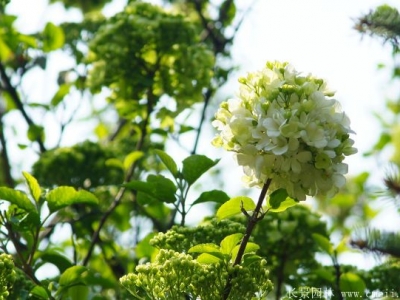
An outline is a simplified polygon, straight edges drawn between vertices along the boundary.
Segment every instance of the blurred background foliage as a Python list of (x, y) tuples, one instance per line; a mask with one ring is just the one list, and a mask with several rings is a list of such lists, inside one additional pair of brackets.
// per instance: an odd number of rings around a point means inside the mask
[[(160, 248), (182, 252), (199, 243), (220, 243), (226, 235), (243, 231), (245, 217), (223, 222), (208, 217), (197, 226), (181, 224), (187, 209), (199, 209), (187, 201), (189, 188), (204, 173), (182, 175), (186, 165), (174, 173), (174, 164), (160, 158), (157, 151), (164, 150), (167, 142), (175, 142), (178, 147), (191, 135), (192, 145), (184, 144), (187, 156), (196, 155), (201, 133), (209, 119), (207, 108), (219, 102), (216, 93), (227, 81), (235, 67), (230, 54), (230, 48), (246, 14), (236, 8), (235, 1), (183, 0), (162, 1), (162, 6), (157, 6), (144, 1), (129, 1), (123, 10), (110, 17), (102, 13), (103, 8), (113, 1), (89, 0), (51, 0), (49, 4), (60, 2), (68, 9), (77, 8), (83, 17), (80, 22), (64, 21), (58, 25), (48, 22), (40, 32), (25, 35), (15, 27), (16, 16), (7, 15), (7, 1), (0, 1), (0, 184), (1, 188), (20, 189), (24, 179), (18, 173), (18, 167), (10, 164), (10, 156), (31, 149), (37, 153), (30, 171), (42, 187), (33, 209), (21, 199), (0, 207), (0, 251), (13, 256), (16, 273), (1, 284), (9, 289), (9, 299), (30, 299), (30, 292), (35, 298), (80, 299), (84, 294), (89, 299), (128, 299), (130, 294), (118, 283), (120, 277), (134, 270), (139, 263), (153, 261)], [(268, 214), (257, 226), (252, 240), (260, 246), (258, 254), (266, 259), (274, 289), (267, 299), (279, 299), (294, 288), (305, 286), (332, 289), (337, 296), (350, 284), (364, 292), (392, 290), (400, 294), (399, 284), (400, 233), (383, 231), (368, 226), (379, 212), (378, 198), (384, 197), (398, 210), (400, 206), (400, 144), (399, 131), (400, 93), (398, 98), (387, 100), (387, 111), (375, 114), (381, 123), (382, 134), (365, 155), (376, 157), (388, 170), (382, 193), (376, 193), (379, 183), (371, 182), (371, 173), (366, 172), (350, 177), (342, 191), (332, 199), (315, 199), (313, 209), (299, 205), (279, 214)], [(400, 69), (398, 64), (400, 29), (400, 14), (395, 8), (384, 5), (356, 19), (354, 27), (361, 35), (368, 35), (392, 46), (393, 65), (380, 67), (390, 70), (394, 83), (398, 84)], [(37, 68), (47, 71), (52, 67), (50, 57), (60, 51), (74, 61), (72, 68), (58, 70), (56, 91), (53, 96), (39, 103), (24, 93), (22, 82), (33, 79), (28, 74)], [(65, 185), (93, 193), (98, 200), (97, 205), (76, 201), (48, 215), (50, 192)], [(339, 264), (338, 257), (355, 251), (365, 251), (378, 257), (377, 265), (369, 271), (357, 266)], [(65, 146), (62, 142), (67, 128), (77, 123), (81, 125), (96, 122), (93, 135), (76, 144)], [(229, 197), (221, 191), (209, 191), (200, 195), (197, 203), (214, 202), (213, 211)], [(57, 143), (50, 143), (44, 116), (64, 116), (59, 122)], [(18, 112), (26, 125), (20, 128), (10, 128), (7, 118), (12, 112)], [(194, 156), (198, 160), (193, 164), (205, 172), (213, 165), (203, 157)], [(176, 195), (176, 201), (163, 201), (154, 188)], [(26, 134), (26, 143), (13, 144), (14, 131)], [(55, 274), (39, 280), (39, 274), (49, 266), (56, 270)], [(34, 197), (32, 179), (25, 178)], [(86, 111), (83, 120), (75, 117), (81, 110)], [(206, 187), (194, 185), (193, 190), (200, 193)], [(135, 181), (135, 188), (127, 188), (124, 184)], [(214, 170), (213, 181), (222, 181)], [(10, 266), (8, 257), (3, 260)]]

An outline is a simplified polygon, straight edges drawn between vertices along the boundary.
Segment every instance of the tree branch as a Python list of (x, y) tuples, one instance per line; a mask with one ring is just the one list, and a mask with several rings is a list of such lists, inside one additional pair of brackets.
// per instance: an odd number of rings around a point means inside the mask
[[(116, 208), (120, 203), (125, 193), (126, 189), (125, 187), (121, 187), (118, 192), (113, 201), (100, 220), (98, 227), (95, 231), (92, 236), (91, 243), (89, 247), (88, 252), (82, 263), (84, 267), (87, 265), (90, 259), (94, 249), (95, 245), (98, 243), (99, 239), (100, 232), (109, 217)], [(141, 131), (141, 135), (136, 147), (137, 152), (142, 149), (144, 145), (145, 139), (147, 135), (147, 127), (149, 123), (151, 114), (155, 103), (155, 97), (152, 92), (152, 89), (149, 89), (147, 94), (147, 113), (145, 118), (142, 123)], [(129, 182), (133, 175), (134, 171), (137, 167), (138, 161), (135, 161), (130, 167), (125, 177), (124, 183)]]
[(5, 139), (3, 123), (2, 120), (3, 114), (0, 107), (0, 142), (1, 148), (0, 152), (1, 160), (1, 167), (2, 173), (4, 177), (4, 182), (8, 187), (13, 188), (15, 185), (14, 180), (11, 174), (11, 167), (7, 149), (6, 139)]
[[(253, 230), (258, 221), (259, 221), (265, 216), (261, 211), (263, 202), (264, 202), (267, 192), (271, 183), (272, 179), (268, 178), (261, 191), (256, 207), (253, 212), (252, 215), (248, 218), (248, 222), (245, 234), (242, 240), (235, 260), (233, 266), (239, 265), (240, 264), (245, 251), (245, 249), (249, 240)], [(232, 280), (235, 275), (231, 273), (227, 281), (226, 285), (224, 289), (223, 300), (227, 300), (231, 291), (232, 287)]]
[[(2, 79), (4, 83), (4, 89), (10, 94), (11, 98), (18, 109), (29, 126), (36, 125), (33, 121), (29, 116), (26, 111), (22, 102), (16, 90), (12, 84), (11, 85), (11, 81), (6, 72), (4, 65), (0, 62), (0, 76)], [(41, 153), (46, 152), (46, 149), (43, 142), (39, 137), (36, 141), (38, 143), (40, 150)]]

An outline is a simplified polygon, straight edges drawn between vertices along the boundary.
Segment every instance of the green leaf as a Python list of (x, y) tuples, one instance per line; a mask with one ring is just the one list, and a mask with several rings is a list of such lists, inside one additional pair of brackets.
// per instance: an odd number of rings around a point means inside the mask
[(125, 184), (122, 185), (127, 188), (135, 191), (147, 193), (152, 195), (154, 186), (151, 183), (137, 180), (133, 180)]
[(88, 191), (82, 190), (76, 191), (73, 187), (61, 186), (47, 193), (46, 198), (50, 212), (53, 213), (65, 207), (69, 206), (73, 204), (98, 204), (98, 200), (96, 196)]
[(140, 151), (136, 151), (129, 153), (125, 158), (123, 164), (126, 170), (130, 168), (135, 162), (144, 156), (144, 153)]
[(221, 252), (220, 247), (215, 244), (211, 243), (205, 243), (207, 244), (202, 244), (196, 245), (192, 247), (188, 250), (188, 253), (207, 253), (218, 258), (223, 259), (224, 257), (223, 253)]
[(221, 253), (220, 248), (218, 245), (211, 243), (206, 243), (204, 244), (199, 244), (192, 247), (188, 250), (188, 253), (196, 253), (194, 252), (207, 253), (217, 252)]
[(268, 206), (273, 209), (275, 209), (279, 208), (279, 207), (283, 201), (285, 201), (288, 196), (287, 190), (282, 188), (277, 190), (276, 190), (270, 194), (268, 202)]
[(43, 33), (43, 50), (44, 52), (48, 52), (59, 49), (60, 48), (64, 45), (64, 41), (65, 39), (63, 30), (58, 26), (50, 22), (48, 22), (45, 27)]
[(44, 299), (46, 300), (50, 298), (49, 295), (49, 294), (45, 288), (37, 285), (30, 291), (30, 297), (33, 296), (34, 296), (35, 299)]
[(317, 233), (313, 233), (312, 236), (314, 240), (323, 251), (324, 252), (332, 256), (334, 251), (332, 243), (329, 240), (329, 239), (322, 235)]
[(219, 13), (220, 19), (224, 27), (226, 27), (229, 25), (230, 25), (236, 14), (236, 8), (235, 3), (234, 1), (226, 0), (220, 5), (220, 11)]
[(24, 192), (23, 192), (6, 187), (0, 187), (0, 199), (5, 200), (28, 212), (31, 212), (37, 214), (37, 210), (35, 206)]
[(38, 259), (40, 258), (43, 262), (47, 262), (52, 264), (56, 266), (59, 270), (61, 274), (62, 273), (67, 269), (73, 266), (70, 260), (62, 254), (54, 250), (46, 250), (46, 251), (39, 253), (37, 257)]
[(60, 103), (62, 102), (65, 96), (69, 93), (71, 86), (71, 84), (61, 84), (58, 90), (53, 97), (50, 102), (53, 107), (55, 107)]
[(184, 124), (180, 125), (179, 132), (179, 134), (181, 134), (191, 131), (195, 130), (195, 128), (191, 126), (183, 125)]
[(0, 60), (2, 61), (6, 61), (11, 58), (12, 58), (13, 54), (12, 50), (9, 47), (0, 37)]
[(392, 138), (390, 134), (386, 133), (382, 133), (378, 141), (374, 146), (373, 149), (378, 151), (382, 150), (385, 146), (391, 142)]
[[(346, 300), (351, 300), (360, 299), (359, 295), (363, 295), (365, 291), (366, 287), (366, 286), (363, 280), (356, 274), (355, 273), (347, 272), (348, 273), (343, 273), (340, 277), (339, 287), (340, 287), (341, 292), (346, 294)], [(358, 293), (358, 295), (355, 294)]]
[(105, 161), (105, 166), (112, 168), (116, 168), (119, 169), (124, 170), (124, 166), (121, 160), (120, 160), (116, 158), (110, 158)]
[(212, 191), (207, 191), (200, 194), (200, 195), (192, 204), (192, 206), (200, 203), (211, 202), (222, 203), (220, 204), (224, 203), (230, 199), (230, 197), (224, 192), (220, 190), (210, 190)]
[(76, 285), (78, 286), (73, 286), (69, 288), (68, 287), (68, 291), (69, 299), (73, 300), (77, 300), (88, 299), (89, 292), (89, 288), (88, 286), (80, 285)]
[(38, 202), (40, 198), (41, 194), (41, 190), (40, 186), (35, 178), (30, 174), (26, 172), (22, 172), (30, 191), (30, 193), (36, 202)]
[(242, 212), (242, 208), (247, 211), (251, 211), (255, 209), (256, 206), (252, 199), (248, 197), (244, 196), (238, 196), (240, 197), (235, 197), (229, 200), (222, 205), (221, 206), (218, 210), (216, 215), (219, 220), (225, 219), (233, 216)]
[(151, 194), (139, 191), (137, 192), (136, 201), (137, 201), (139, 205), (143, 206), (161, 204), (159, 203), (163, 204), (158, 199), (151, 195)]
[(27, 105), (30, 107), (35, 108), (39, 108), (43, 109), (47, 111), (49, 110), (49, 105), (41, 103), (33, 102), (31, 102)]
[(86, 267), (82, 266), (73, 266), (64, 271), (61, 275), (59, 280), (59, 284), (60, 286), (58, 292), (57, 290), (58, 295), (63, 293), (71, 287), (79, 285), (86, 285), (86, 279), (88, 275), (88, 270)]
[(335, 277), (331, 270), (323, 267), (316, 269), (313, 270), (313, 274), (314, 274), (319, 278), (323, 279), (331, 283), (333, 283), (335, 279)]
[(282, 212), (289, 208), (298, 204), (299, 202), (293, 199), (288, 197), (287, 199), (282, 202), (281, 202), (279, 207), (275, 209), (269, 208), (268, 207), (268, 202), (267, 205), (267, 210), (270, 212)]
[(202, 253), (197, 257), (197, 261), (200, 263), (207, 264), (212, 264), (217, 263), (221, 261), (221, 258), (211, 254), (207, 253)]
[(243, 261), (242, 265), (245, 267), (249, 267), (252, 264), (258, 262), (262, 259), (261, 257), (255, 254), (251, 253), (247, 253), (243, 255)]
[(171, 156), (170, 156), (165, 152), (161, 150), (157, 149), (155, 151), (158, 156), (167, 168), (175, 178), (177, 177), (178, 173), (178, 169), (177, 165)]
[(203, 155), (192, 155), (183, 160), (182, 165), (183, 163), (182, 175), (183, 173), (183, 178), (187, 181), (189, 185), (191, 185), (196, 181), (207, 171), (212, 167), (216, 165), (219, 161), (218, 159), (214, 161)]
[(149, 183), (153, 184), (153, 190), (152, 192), (154, 196), (155, 197), (160, 201), (168, 203), (173, 203), (177, 200), (175, 194), (177, 190), (177, 188), (173, 182), (169, 179), (161, 175), (149, 175), (147, 179)]
[(237, 234), (233, 234), (226, 237), (221, 241), (221, 252), (224, 254), (230, 255), (232, 251), (237, 245), (241, 240), (243, 236), (243, 234), (239, 233), (235, 233)]
[(135, 253), (138, 259), (145, 258), (152, 258), (158, 251), (158, 249), (151, 245), (150, 241), (153, 237), (157, 235), (156, 233), (149, 233), (148, 235), (137, 244), (135, 249)]
[(131, 181), (123, 185), (128, 188), (145, 193), (161, 202), (173, 203), (177, 200), (175, 195), (177, 188), (173, 182), (169, 179), (161, 175), (149, 175), (147, 178), (147, 182), (139, 181)]
[(23, 43), (32, 48), (37, 48), (37, 40), (35, 36), (28, 35), (22, 34), (18, 34), (18, 38), (19, 42)]
[(153, 218), (159, 220), (165, 220), (170, 216), (171, 210), (172, 209), (168, 208), (164, 203), (157, 202), (159, 203), (154, 203), (145, 207), (144, 208), (145, 211), (147, 215), (151, 218)]
[[(244, 253), (249, 253), (256, 252), (260, 248), (258, 244), (250, 242), (248, 243), (247, 244)], [(232, 251), (231, 256), (233, 262), (235, 260), (240, 247), (240, 245), (236, 245)]]
[(36, 140), (44, 141), (45, 135), (44, 128), (41, 126), (33, 124), (31, 124), (28, 129), (27, 134), (28, 139), (31, 141), (38, 141)]
[(337, 246), (336, 246), (335, 251), (338, 255), (339, 254), (349, 251), (348, 241), (347, 238), (343, 238)]

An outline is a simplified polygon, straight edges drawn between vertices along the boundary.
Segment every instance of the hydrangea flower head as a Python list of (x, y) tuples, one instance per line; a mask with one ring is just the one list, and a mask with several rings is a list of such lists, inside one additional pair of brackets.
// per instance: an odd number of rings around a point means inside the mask
[(312, 196), (320, 194), (333, 195), (344, 185), (347, 166), (343, 161), (346, 156), (356, 153), (350, 134), (354, 133), (350, 128), (350, 120), (341, 110), (338, 101), (332, 98), (335, 94), (327, 88), (326, 81), (311, 75), (304, 76), (286, 62), (268, 62), (265, 68), (239, 79), (240, 89), (237, 98), (222, 102), (212, 123), (219, 133), (212, 141), (213, 145), (234, 152), (237, 163), (243, 167), (244, 175), (243, 179), (247, 186), (262, 186), (268, 178), (272, 179), (271, 190), (284, 188), (292, 198), (304, 201), (307, 195)]

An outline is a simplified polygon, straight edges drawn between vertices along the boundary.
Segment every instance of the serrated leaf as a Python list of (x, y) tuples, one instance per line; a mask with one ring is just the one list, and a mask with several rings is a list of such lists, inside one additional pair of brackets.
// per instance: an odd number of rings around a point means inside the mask
[(60, 48), (64, 45), (64, 42), (65, 38), (63, 30), (58, 26), (50, 22), (48, 22), (45, 27), (43, 31), (43, 50), (44, 52), (48, 52), (59, 49)]
[(65, 96), (69, 93), (71, 86), (71, 84), (63, 84), (59, 86), (59, 88), (55, 94), (52, 98), (50, 102), (50, 104), (54, 107), (55, 107), (60, 103), (62, 102)]
[(40, 186), (35, 178), (30, 174), (26, 172), (22, 172), (23, 175), (25, 179), (31, 194), (35, 201), (38, 202), (40, 198), (41, 194), (41, 190)]
[(207, 253), (203, 253), (199, 255), (196, 260), (200, 263), (206, 264), (210, 264), (217, 263), (221, 261), (221, 258), (211, 254)]
[(313, 233), (312, 236), (314, 240), (323, 251), (324, 252), (330, 255), (333, 255), (333, 251), (334, 251), (332, 243), (329, 240), (329, 239), (322, 235), (317, 233)]
[(125, 169), (129, 169), (131, 166), (131, 165), (144, 156), (144, 153), (140, 151), (136, 151), (129, 153), (125, 158), (123, 164)]
[(24, 192), (23, 192), (6, 187), (0, 187), (0, 200), (5, 200), (28, 212), (36, 213), (37, 215), (37, 210), (35, 206)]
[(95, 195), (85, 190), (81, 190), (77, 191), (74, 188), (65, 186), (61, 186), (56, 188), (48, 193), (47, 192), (46, 198), (50, 212), (53, 213), (61, 209), (74, 204), (98, 204), (98, 200)]
[(226, 237), (221, 241), (221, 252), (224, 254), (230, 255), (232, 251), (237, 245), (241, 240), (243, 236), (243, 234), (239, 233), (235, 233), (237, 234), (233, 234)]
[(194, 205), (201, 203), (209, 202), (224, 203), (230, 199), (230, 197), (224, 192), (220, 190), (210, 190), (212, 191), (207, 191), (200, 194), (200, 196), (191, 204)]
[(216, 165), (219, 161), (218, 159), (214, 161), (203, 155), (192, 155), (183, 160), (182, 164), (183, 164), (182, 172), (183, 178), (187, 181), (189, 185), (191, 185), (196, 181), (206, 172), (212, 167)]
[(252, 199), (248, 197), (242, 196), (238, 196), (240, 197), (235, 197), (229, 200), (223, 204), (221, 206), (218, 210), (216, 214), (217, 218), (220, 220), (228, 218), (233, 216), (242, 212), (242, 208), (247, 211), (251, 211), (255, 209), (256, 206)]
[(178, 174), (178, 169), (177, 165), (171, 156), (170, 156), (165, 152), (161, 150), (157, 149), (154, 151), (174, 177), (176, 178)]
[[(360, 295), (364, 294), (366, 287), (365, 283), (364, 282), (357, 274), (349, 272), (345, 273), (343, 273), (340, 277), (339, 286), (342, 293), (346, 293), (347, 294), (346, 299), (351, 300), (360, 299), (359, 295)], [(355, 294), (357, 293), (358, 295)]]

